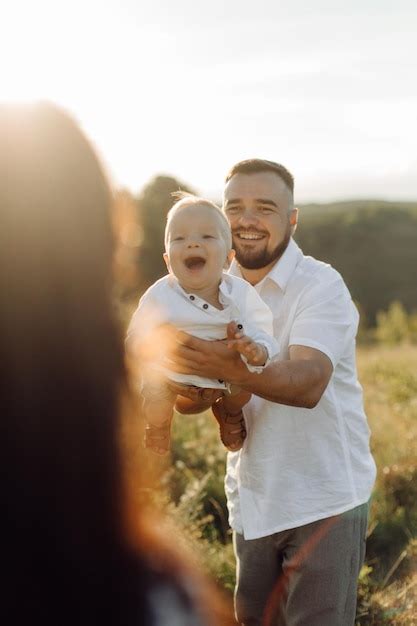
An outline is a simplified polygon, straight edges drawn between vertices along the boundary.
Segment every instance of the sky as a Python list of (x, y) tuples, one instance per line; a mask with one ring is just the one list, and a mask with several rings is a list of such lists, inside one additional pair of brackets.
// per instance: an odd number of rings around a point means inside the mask
[(0, 0), (0, 100), (48, 99), (65, 107), (79, 122), (102, 157), (115, 184), (137, 193), (156, 174), (172, 175), (201, 194), (218, 200), (225, 174), (236, 161), (257, 156), (283, 163), (296, 177), (296, 200), (302, 202), (362, 198), (417, 200), (417, 2), (413, 0), (181, 0), (29, 0)]

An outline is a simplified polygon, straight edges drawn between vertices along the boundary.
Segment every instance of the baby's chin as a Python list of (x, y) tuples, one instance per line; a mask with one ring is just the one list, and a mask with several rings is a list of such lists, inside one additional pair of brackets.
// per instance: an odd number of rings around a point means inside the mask
[(186, 291), (190, 293), (197, 293), (201, 291), (208, 292), (213, 292), (217, 290), (222, 279), (222, 273), (216, 277), (210, 277), (210, 280), (207, 280), (207, 277), (201, 276), (196, 273), (192, 275), (182, 276), (176, 276), (178, 282), (182, 288)]

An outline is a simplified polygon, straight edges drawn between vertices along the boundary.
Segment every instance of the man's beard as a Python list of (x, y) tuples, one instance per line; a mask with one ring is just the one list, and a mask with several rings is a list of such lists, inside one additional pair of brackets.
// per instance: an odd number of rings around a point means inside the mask
[(270, 251), (266, 248), (258, 253), (245, 250), (235, 245), (236, 260), (244, 269), (253, 270), (261, 269), (271, 264), (279, 259), (285, 251), (291, 238), (291, 226), (289, 223), (283, 239), (274, 250)]

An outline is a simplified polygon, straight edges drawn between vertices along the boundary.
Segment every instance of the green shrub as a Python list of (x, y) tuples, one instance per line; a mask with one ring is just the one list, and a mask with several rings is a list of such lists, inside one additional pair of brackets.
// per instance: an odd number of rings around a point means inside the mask
[(378, 312), (376, 318), (376, 326), (375, 335), (378, 342), (382, 344), (390, 345), (394, 345), (406, 342), (410, 340), (410, 332), (408, 315), (403, 306), (399, 301), (393, 301), (386, 312), (382, 311)]

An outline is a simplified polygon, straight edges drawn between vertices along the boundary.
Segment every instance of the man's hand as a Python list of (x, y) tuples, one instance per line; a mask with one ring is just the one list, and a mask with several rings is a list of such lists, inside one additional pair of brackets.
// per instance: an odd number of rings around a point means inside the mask
[(228, 325), (227, 334), (227, 340), (209, 341), (197, 338), (177, 330), (175, 343), (171, 345), (171, 349), (168, 356), (170, 362), (167, 366), (175, 372), (186, 374), (192, 374), (240, 385), (246, 378), (249, 372), (237, 351), (229, 349), (227, 345), (228, 341), (233, 341), (238, 330), (237, 325), (233, 321)]

